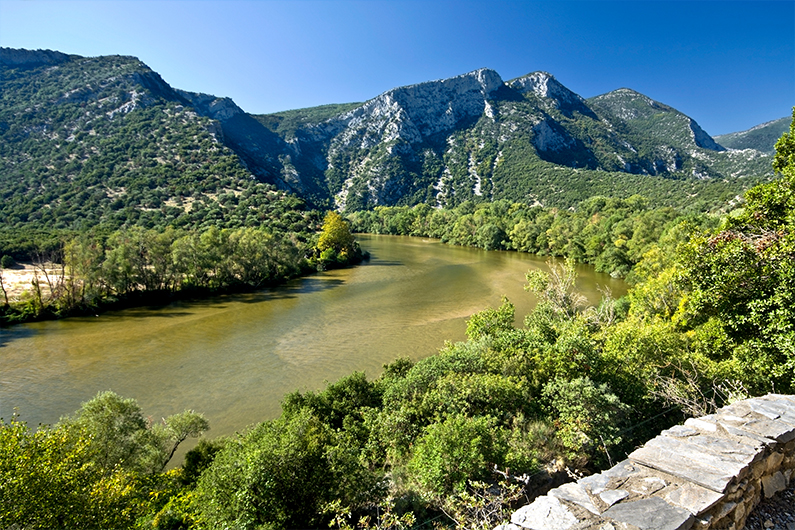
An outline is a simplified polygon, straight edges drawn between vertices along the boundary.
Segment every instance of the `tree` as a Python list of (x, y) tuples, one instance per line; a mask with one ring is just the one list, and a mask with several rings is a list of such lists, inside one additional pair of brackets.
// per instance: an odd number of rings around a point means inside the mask
[(608, 447), (618, 444), (621, 440), (619, 433), (622, 419), (629, 409), (612, 393), (607, 384), (597, 385), (586, 376), (569, 380), (558, 378), (551, 381), (544, 387), (543, 394), (547, 401), (549, 413), (558, 428), (558, 436), (574, 458), (590, 454), (595, 457), (598, 450), (606, 451)]
[(6, 308), (9, 306), (8, 295), (3, 278), (2, 268), (0, 268), (0, 291), (1, 289), (4, 297), (4, 303), (3, 307)]
[(94, 398), (82, 404), (81, 409), (72, 417), (62, 418), (60, 426), (66, 429), (86, 433), (90, 438), (88, 452), (91, 461), (110, 475), (116, 467), (142, 473), (157, 473), (163, 470), (175, 453), (178, 446), (189, 436), (196, 437), (210, 427), (204, 416), (189, 410), (164, 418), (162, 424), (151, 425), (145, 418), (140, 407), (134, 399), (126, 399), (110, 391), (98, 393)]
[(461, 415), (447, 417), (443, 422), (432, 424), (426, 428), (414, 447), (413, 453), (408, 465), (420, 487), (429, 494), (443, 498), (454, 492), (463, 492), (469, 479), (489, 478), (490, 472), (489, 464), (495, 461), (496, 454), (502, 452), (497, 448), (499, 444), (492, 421), (485, 417), (470, 418)]
[(777, 143), (774, 169), (781, 174), (777, 180), (754, 187), (747, 193), (744, 211), (739, 215), (728, 219), (722, 229), (715, 234), (694, 238), (685, 253), (683, 260), (691, 292), (682, 312), (698, 325), (716, 317), (724, 332), (734, 344), (734, 357), (744, 368), (754, 391), (775, 389), (781, 391), (795, 388), (795, 124)]
[(347, 262), (354, 257), (355, 249), (355, 241), (354, 237), (351, 233), (348, 223), (335, 211), (329, 211), (325, 217), (321, 232), (318, 239), (317, 248), (320, 253), (323, 260), (337, 260), (343, 263)]
[(0, 419), (0, 527), (7, 528), (45, 529), (54, 528), (117, 529), (132, 528), (145, 506), (145, 502), (138, 503), (134, 498), (137, 494), (134, 479), (123, 470), (116, 468), (107, 473), (92, 462), (91, 438), (85, 432), (60, 426), (53, 428), (41, 426), (33, 432), (25, 423), (13, 417), (9, 424)]
[(339, 498), (343, 506), (354, 506), (372, 497), (377, 497), (380, 490), (372, 474), (358, 462), (358, 448), (346, 447), (339, 443), (338, 435), (306, 407), (286, 417), (262, 423), (245, 435), (230, 441), (215, 457), (212, 463), (199, 479), (196, 489), (196, 505), (204, 521), (212, 528), (297, 528), (318, 527), (322, 521), (323, 507)]

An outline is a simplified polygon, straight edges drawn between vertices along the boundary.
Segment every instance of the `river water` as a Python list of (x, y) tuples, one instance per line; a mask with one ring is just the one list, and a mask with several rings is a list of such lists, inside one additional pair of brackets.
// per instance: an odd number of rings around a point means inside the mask
[[(257, 293), (106, 313), (96, 317), (83, 317), (0, 328), (0, 416), (8, 420), (15, 411), (30, 425), (58, 422), (59, 417), (73, 412), (99, 391), (110, 389), (125, 397), (134, 397), (153, 420), (189, 408), (205, 413), (211, 424), (211, 436), (230, 434), (256, 422), (277, 417), (281, 398), (292, 390), (315, 390), (358, 369), (374, 379), (384, 364), (404, 355), (415, 360), (434, 354), (447, 341), (464, 340), (466, 317), (487, 307), (498, 307), (504, 294), (516, 305), (518, 325), (535, 304), (535, 296), (522, 290), (527, 269), (548, 269), (544, 259), (520, 253), (446, 246), (435, 240), (403, 237), (361, 235), (358, 241), (373, 255), (369, 263), (350, 269), (325, 272)], [(599, 298), (598, 286), (609, 286), (616, 297), (625, 294), (624, 283), (583, 265), (579, 270), (578, 289), (594, 304)]]

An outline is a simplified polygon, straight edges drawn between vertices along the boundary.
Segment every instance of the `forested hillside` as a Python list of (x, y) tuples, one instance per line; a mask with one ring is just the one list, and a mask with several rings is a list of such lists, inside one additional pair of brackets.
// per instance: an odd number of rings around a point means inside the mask
[(236, 154), (222, 144), (217, 125), (199, 114), (155, 73), (135, 58), (117, 56), (93, 58), (65, 56), (56, 64), (36, 64), (34, 55), (28, 64), (2, 64), (0, 119), (0, 192), (3, 198), (0, 210), (3, 227), (77, 229), (103, 225), (113, 228), (132, 224), (148, 227), (229, 227), (250, 226), (300, 207), (301, 202), (255, 180)]
[(717, 136), (716, 135), (715, 140), (725, 147), (735, 149), (752, 149), (766, 153), (773, 154), (776, 141), (788, 130), (792, 119), (791, 117), (785, 117), (780, 119), (758, 125), (748, 130)]

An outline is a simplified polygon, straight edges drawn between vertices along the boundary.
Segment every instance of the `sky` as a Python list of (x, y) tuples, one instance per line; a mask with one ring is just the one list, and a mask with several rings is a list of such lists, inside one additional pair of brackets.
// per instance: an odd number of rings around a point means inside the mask
[(692, 116), (711, 136), (738, 131), (791, 114), (795, 101), (795, 1), (689, 1), (347, 0), (94, 0), (0, 0), (0, 47), (48, 49), (85, 56), (131, 55), (139, 58), (175, 88), (230, 97), (246, 112), (260, 114), (332, 103), (365, 101), (395, 87), (454, 76), (484, 67), (495, 69), (505, 81), (539, 70), (549, 72), (570, 89), (586, 98), (626, 86)]

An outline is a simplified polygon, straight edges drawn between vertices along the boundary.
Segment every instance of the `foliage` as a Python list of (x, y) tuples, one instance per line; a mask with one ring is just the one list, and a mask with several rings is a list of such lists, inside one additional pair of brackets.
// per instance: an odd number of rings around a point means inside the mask
[(316, 247), (320, 255), (320, 261), (323, 267), (331, 265), (344, 265), (360, 262), (364, 256), (350, 231), (348, 223), (335, 211), (328, 211), (325, 217)]
[[(0, 254), (11, 253), (18, 259), (25, 259), (24, 241), (38, 231), (85, 230), (99, 225), (111, 230), (130, 225), (162, 229), (170, 225), (182, 228), (205, 229), (211, 226), (230, 228), (268, 224), (274, 229), (299, 232), (303, 214), (303, 202), (254, 177), (235, 152), (218, 141), (215, 124), (185, 105), (186, 100), (137, 59), (119, 56), (90, 58), (72, 56), (57, 66), (10, 67), (1, 64), (0, 87), (4, 97), (0, 115), (0, 216), (4, 229), (13, 233), (0, 237)], [(3, 245), (22, 230), (22, 247)]]
[(495, 459), (497, 441), (489, 418), (482, 417), (470, 418), (459, 415), (449, 417), (442, 422), (429, 425), (418, 439), (411, 458), (408, 465), (420, 487), (429, 494), (444, 497), (453, 492), (463, 492), (469, 479), (489, 478), (489, 466)]
[(737, 149), (755, 149), (770, 154), (775, 154), (775, 143), (784, 133), (788, 132), (791, 121), (791, 117), (785, 117), (758, 126), (746, 131), (727, 134), (714, 137), (717, 142), (726, 148)]
[(576, 262), (594, 264), (597, 271), (610, 273), (615, 276), (625, 276), (659, 240), (665, 237), (686, 241), (689, 235), (675, 229), (685, 221), (694, 226), (708, 226), (716, 224), (716, 218), (701, 214), (697, 215), (667, 207), (653, 209), (648, 200), (637, 195), (624, 199), (594, 197), (582, 202), (574, 210), (560, 210), (499, 200), (488, 203), (463, 202), (455, 210), (432, 209), (423, 204), (413, 207), (378, 207), (371, 211), (348, 214), (354, 231), (384, 234), (420, 236), (437, 238), (448, 244), (474, 246), (486, 249), (507, 249), (547, 256), (573, 258)]
[(557, 378), (549, 382), (543, 389), (543, 396), (547, 401), (550, 412), (559, 430), (559, 435), (563, 444), (571, 453), (574, 458), (585, 456), (597, 457), (601, 448), (607, 453), (608, 449), (620, 443), (621, 439), (619, 435), (628, 408), (616, 395), (611, 392), (607, 384), (597, 385), (587, 377), (568, 380)]
[[(33, 432), (15, 418), (0, 427), (0, 527), (211, 528), (353, 527), (402, 528), (432, 520), (455, 526), (493, 526), (504, 516), (507, 503), (525, 493), (522, 481), (502, 481), (541, 473), (551, 460), (592, 470), (619, 452), (642, 442), (691, 411), (708, 412), (742, 394), (795, 389), (794, 271), (795, 129), (778, 141), (775, 168), (782, 177), (748, 191), (743, 207), (721, 220), (662, 207), (638, 196), (616, 199), (592, 197), (572, 211), (529, 206), (506, 201), (482, 202), (467, 183), (462, 159), (497, 181), (507, 178), (494, 143), (485, 142), (470, 159), (476, 136), (461, 133), (449, 153), (427, 152), (422, 162), (394, 158), (394, 165), (437, 173), (452, 167), (446, 192), (453, 209), (434, 209), (426, 204), (375, 209), (350, 215), (353, 230), (438, 237), (448, 242), (568, 257), (564, 263), (550, 264), (550, 274), (531, 270), (525, 279), (540, 303), (518, 326), (510, 300), (471, 316), (465, 342), (447, 343), (438, 354), (418, 361), (396, 360), (374, 381), (357, 372), (318, 391), (294, 392), (284, 398), (281, 416), (226, 440), (199, 442), (180, 469), (162, 472), (179, 443), (207, 429), (204, 417), (188, 410), (151, 425), (135, 402), (105, 391), (57, 425)], [(317, 240), (303, 231), (208, 222), (201, 230), (188, 230), (177, 224), (151, 229), (136, 221), (119, 230), (37, 232), (36, 244), (26, 247), (21, 236), (8, 235), (9, 247), (35, 253), (41, 280), (31, 298), (13, 311), (60, 312), (144, 294), (255, 288), (357, 252), (347, 224), (337, 213), (330, 213)], [(606, 297), (599, 306), (588, 308), (576, 293), (576, 261), (585, 261), (617, 276), (628, 274), (635, 287), (624, 301)], [(670, 119), (667, 109), (644, 109), (645, 114), (627, 129), (636, 136)], [(311, 218), (289, 208), (291, 228), (309, 227)], [(607, 150), (595, 145), (593, 155), (578, 151), (582, 163), (597, 163)], [(46, 260), (62, 264), (54, 273), (43, 266)], [(202, 219), (221, 219), (205, 210)], [(234, 203), (235, 193), (220, 202)]]
[(182, 442), (189, 437), (197, 437), (209, 428), (208, 422), (202, 415), (189, 410), (164, 418), (162, 424), (150, 424), (144, 417), (135, 399), (125, 399), (110, 391), (98, 393), (96, 397), (82, 404), (81, 409), (72, 417), (63, 418), (58, 427), (87, 435), (90, 440), (87, 449), (87, 458), (99, 468), (110, 472), (117, 468), (148, 474), (162, 472)]
[(323, 508), (328, 502), (339, 499), (346, 505), (356, 505), (378, 494), (378, 489), (369, 474), (361, 466), (351, 448), (339, 447), (335, 442), (338, 436), (308, 409), (302, 409), (287, 417), (261, 424), (245, 436), (229, 442), (199, 479), (196, 491), (196, 503), (202, 519), (210, 527), (233, 526), (239, 528), (274, 528), (315, 526), (321, 521)]
[(179, 469), (163, 473), (163, 461), (169, 454), (171, 444), (200, 424), (201, 429), (206, 429), (206, 420), (196, 421), (195, 413), (170, 416), (165, 423), (171, 425), (160, 432), (147, 425), (136, 402), (105, 391), (84, 404), (74, 417), (65, 419), (55, 427), (41, 426), (35, 432), (15, 417), (9, 422), (0, 421), (0, 526), (12, 528), (85, 528), (90, 529), (113, 528), (139, 528), (138, 524), (153, 517), (172, 499), (180, 495)]
[[(37, 279), (33, 287), (32, 305), (20, 300), (12, 300), (4, 319), (9, 322), (94, 311), (117, 302), (134, 303), (140, 300), (199, 295), (204, 293), (254, 290), (315, 270), (311, 255), (313, 249), (311, 241), (302, 241), (299, 234), (288, 235), (264, 228), (219, 229), (214, 226), (202, 231), (186, 231), (169, 228), (162, 231), (134, 226), (107, 234), (99, 230), (81, 233), (62, 242), (52, 251), (38, 252), (33, 264)], [(360, 255), (358, 245), (354, 244), (352, 256)]]
[(682, 312), (697, 325), (711, 317), (718, 318), (720, 327), (733, 346), (733, 355), (747, 374), (760, 374), (752, 383), (752, 391), (775, 388), (781, 391), (795, 387), (795, 289), (795, 159), (795, 128), (791, 125), (789, 133), (785, 133), (776, 145), (777, 151), (774, 166), (781, 174), (779, 180), (753, 188), (746, 196), (746, 205), (742, 214), (729, 218), (719, 232), (693, 239), (684, 256), (687, 284), (690, 292)]

